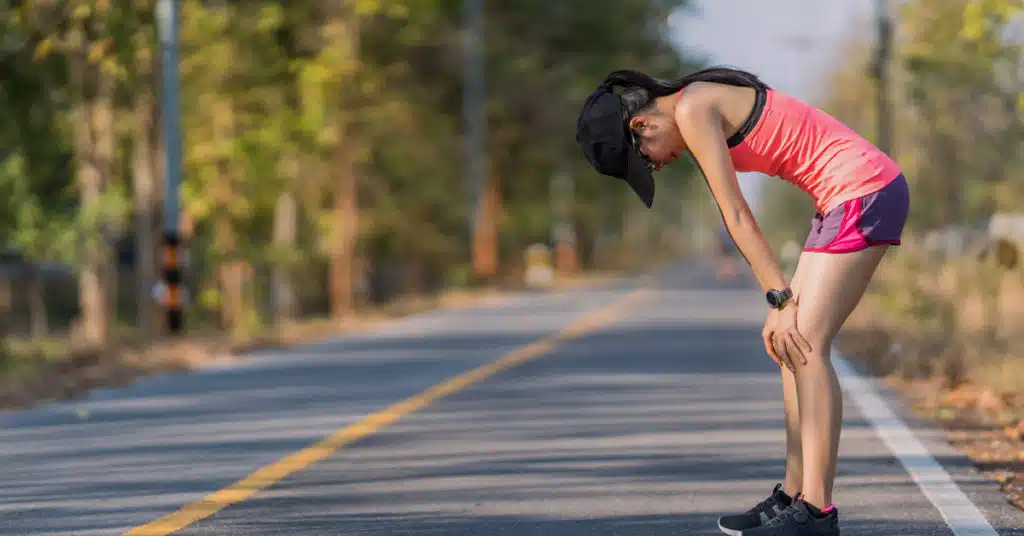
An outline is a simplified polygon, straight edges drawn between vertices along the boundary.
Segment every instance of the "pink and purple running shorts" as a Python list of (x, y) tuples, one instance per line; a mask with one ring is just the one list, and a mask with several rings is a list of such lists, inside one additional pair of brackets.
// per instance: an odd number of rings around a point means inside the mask
[(804, 251), (812, 252), (843, 253), (856, 251), (879, 244), (899, 245), (903, 229), (909, 213), (909, 188), (904, 175), (900, 174), (880, 190), (845, 202), (825, 214), (817, 213), (812, 219), (810, 232), (804, 246)]

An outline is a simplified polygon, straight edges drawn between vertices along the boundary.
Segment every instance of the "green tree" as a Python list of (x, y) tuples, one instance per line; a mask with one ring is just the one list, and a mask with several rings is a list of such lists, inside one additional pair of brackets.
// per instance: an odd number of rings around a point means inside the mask
[[(188, 276), (196, 301), (194, 325), (214, 325), (244, 335), (267, 323), (327, 312), (341, 319), (357, 307), (360, 299), (382, 300), (397, 294), (467, 282), (473, 251), (467, 220), (474, 207), (463, 175), (461, 3), (420, 0), (340, 2), (213, 2), (181, 0), (182, 219), (191, 259)], [(153, 0), (3, 2), (0, 100), (7, 112), (0, 120), (0, 138), (8, 152), (0, 156), (0, 192), (5, 194), (0, 233), (36, 261), (73, 262), (80, 290), (83, 341), (108, 347), (117, 326), (116, 303), (130, 303), (114, 289), (128, 288), (137, 305), (132, 318), (145, 338), (153, 334), (155, 310), (148, 295), (155, 280), (159, 222), (164, 194), (160, 59)], [(572, 137), (579, 105), (603, 74), (624, 65), (672, 77), (697, 66), (667, 42), (662, 27), (670, 12), (686, 6), (684, 1), (486, 2), (489, 213), (485, 219), (500, 273), (515, 269), (525, 245), (552, 240), (551, 177), (560, 172), (575, 177), (573, 223), (591, 252), (599, 234), (616, 233), (638, 208), (621, 183), (596, 175), (582, 159)], [(659, 178), (659, 203), (648, 219), (652, 238), (659, 226), (678, 225), (681, 206), (671, 196), (684, 190), (691, 168)], [(135, 251), (133, 284), (119, 286), (113, 247), (129, 240)]]

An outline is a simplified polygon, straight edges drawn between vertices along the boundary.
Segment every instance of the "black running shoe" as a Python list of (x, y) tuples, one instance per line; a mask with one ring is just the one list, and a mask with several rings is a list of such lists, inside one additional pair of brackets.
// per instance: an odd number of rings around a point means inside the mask
[(783, 483), (778, 483), (769, 497), (745, 512), (738, 514), (723, 516), (719, 518), (719, 527), (722, 532), (735, 536), (742, 536), (743, 531), (758, 527), (782, 513), (794, 501), (782, 489)]
[(757, 528), (742, 531), (739, 536), (840, 536), (838, 517), (838, 512), (834, 507), (822, 517), (817, 517), (811, 514), (808, 504), (802, 500), (797, 499), (779, 515)]

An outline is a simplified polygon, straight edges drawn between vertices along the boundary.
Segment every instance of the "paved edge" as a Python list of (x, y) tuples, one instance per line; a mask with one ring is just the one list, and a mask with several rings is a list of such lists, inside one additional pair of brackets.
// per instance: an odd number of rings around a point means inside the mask
[(198, 522), (233, 504), (239, 503), (291, 474), (313, 465), (345, 446), (373, 434), (404, 416), (411, 414), (440, 399), (451, 395), (500, 372), (511, 369), (547, 354), (560, 344), (600, 328), (616, 319), (618, 313), (636, 301), (646, 296), (651, 289), (651, 279), (643, 278), (637, 288), (618, 297), (606, 306), (586, 314), (561, 331), (518, 348), (489, 363), (455, 376), (420, 393), (367, 416), (353, 424), (338, 430), (323, 440), (263, 467), (236, 482), (178, 510), (158, 519), (127, 531), (121, 536), (165, 536)]
[(968, 498), (953, 478), (922, 443), (873, 386), (871, 380), (860, 375), (851, 363), (837, 351), (833, 350), (832, 359), (843, 389), (856, 405), (865, 419), (869, 421), (879, 437), (938, 511), (956, 536), (999, 536), (980, 509)]

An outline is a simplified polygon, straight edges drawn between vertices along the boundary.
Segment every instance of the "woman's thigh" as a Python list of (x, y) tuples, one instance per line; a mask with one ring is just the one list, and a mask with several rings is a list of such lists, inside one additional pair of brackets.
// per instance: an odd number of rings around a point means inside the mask
[(798, 328), (812, 346), (829, 344), (860, 301), (876, 269), (887, 250), (889, 245), (876, 245), (852, 252), (839, 254), (803, 251), (794, 278), (794, 292), (798, 301)]
[(910, 195), (906, 179), (901, 174), (876, 192), (845, 202), (828, 213), (815, 215), (794, 278), (794, 292), (799, 298), (798, 326), (812, 344), (829, 344), (861, 299), (878, 265), (889, 247), (899, 245), (909, 211)]

